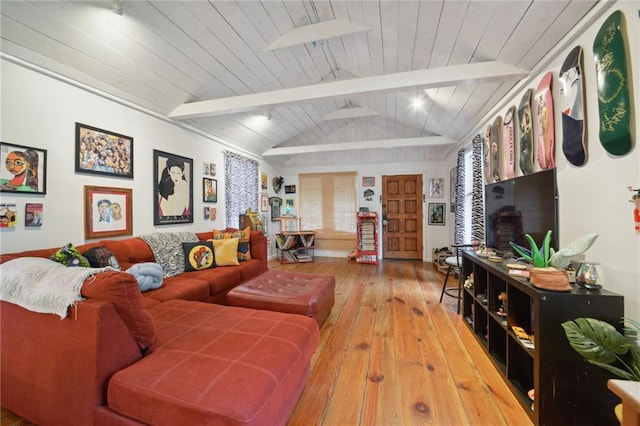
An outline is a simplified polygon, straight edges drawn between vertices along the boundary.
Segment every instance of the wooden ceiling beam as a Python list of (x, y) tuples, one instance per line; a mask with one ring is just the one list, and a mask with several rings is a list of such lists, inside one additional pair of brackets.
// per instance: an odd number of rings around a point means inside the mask
[(299, 27), (281, 36), (265, 48), (263, 51), (269, 51), (301, 44), (309, 43), (352, 34), (371, 30), (371, 28), (352, 21), (341, 19), (333, 20)]
[(523, 78), (528, 75), (528, 71), (499, 61), (484, 62), (413, 71), (343, 80), (252, 94), (187, 103), (179, 106), (170, 113), (169, 117), (175, 119), (183, 119), (239, 113), (309, 102), (320, 101), (344, 97), (406, 90), (418, 88), (426, 89)]
[(403, 147), (435, 146), (456, 144), (458, 141), (443, 136), (433, 136), (429, 137), (388, 139), (341, 143), (321, 144), (287, 147), (273, 148), (266, 151), (262, 154), (263, 157), (276, 156), (305, 154), (323, 152), (370, 149), (387, 149)]

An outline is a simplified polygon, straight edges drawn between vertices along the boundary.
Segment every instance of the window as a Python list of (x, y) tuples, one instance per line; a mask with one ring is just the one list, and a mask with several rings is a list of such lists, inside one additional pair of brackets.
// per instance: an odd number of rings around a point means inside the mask
[(357, 202), (356, 183), (356, 172), (341, 172), (334, 173), (299, 174), (299, 214), (303, 221), (305, 229), (312, 230), (318, 234), (318, 238), (326, 238), (337, 237), (341, 234), (355, 239)]
[(227, 227), (239, 228), (239, 215), (245, 213), (248, 207), (256, 211), (258, 210), (258, 192), (259, 188), (258, 173), (258, 162), (247, 158), (232, 152), (224, 151), (225, 171), (225, 203), (226, 217), (225, 222)]

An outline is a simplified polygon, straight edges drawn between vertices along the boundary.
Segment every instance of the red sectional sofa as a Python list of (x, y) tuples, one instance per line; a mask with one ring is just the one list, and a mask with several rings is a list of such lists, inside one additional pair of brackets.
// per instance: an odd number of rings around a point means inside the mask
[[(267, 241), (261, 233), (251, 232), (251, 259), (238, 265), (184, 273), (167, 279), (159, 289), (141, 293), (132, 274), (114, 271), (101, 272), (85, 282), (82, 288), (83, 301), (70, 308), (69, 314), (63, 321), (57, 315), (34, 313), (12, 303), (0, 301), (0, 405), (39, 425), (127, 425), (144, 424), (167, 425), (189, 424), (232, 425), (277, 425), (286, 423), (308, 378), (310, 360), (319, 340), (318, 324), (307, 316), (221, 305), (229, 290), (267, 270)], [(134, 263), (154, 261), (153, 254), (145, 242), (136, 237), (122, 240), (106, 240), (77, 247), (80, 252), (96, 246), (106, 246), (115, 254), (124, 271)], [(47, 257), (58, 249), (53, 248), (1, 255), (0, 264), (19, 257)], [(212, 232), (197, 233), (199, 240), (211, 239)]]

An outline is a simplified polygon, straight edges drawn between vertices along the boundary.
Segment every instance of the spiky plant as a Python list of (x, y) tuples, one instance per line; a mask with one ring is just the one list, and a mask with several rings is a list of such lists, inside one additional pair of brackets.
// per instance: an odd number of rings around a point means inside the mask
[(630, 325), (623, 328), (630, 337), (626, 337), (617, 331), (615, 327), (606, 322), (592, 318), (578, 318), (561, 324), (572, 348), (590, 363), (606, 370), (618, 377), (627, 380), (640, 381), (640, 347), (637, 341), (640, 330), (640, 323), (630, 319), (625, 319), (625, 323)]
[(551, 253), (550, 246), (552, 231), (548, 229), (540, 249), (529, 233), (525, 235), (531, 247), (531, 250), (528, 249), (512, 242), (509, 243), (514, 250), (535, 267), (541, 267), (539, 268), (548, 267)]

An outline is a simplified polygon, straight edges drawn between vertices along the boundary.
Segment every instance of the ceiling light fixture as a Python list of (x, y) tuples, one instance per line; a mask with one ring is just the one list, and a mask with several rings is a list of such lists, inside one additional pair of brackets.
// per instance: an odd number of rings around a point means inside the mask
[(263, 115), (268, 121), (271, 121), (272, 117), (271, 113), (270, 111), (266, 111)]
[(421, 110), (423, 108), (424, 104), (424, 99), (425, 98), (417, 96), (412, 102), (412, 107), (417, 110)]
[(121, 1), (122, 0), (111, 0), (112, 11), (116, 14), (119, 15), (123, 15), (123, 7)]

